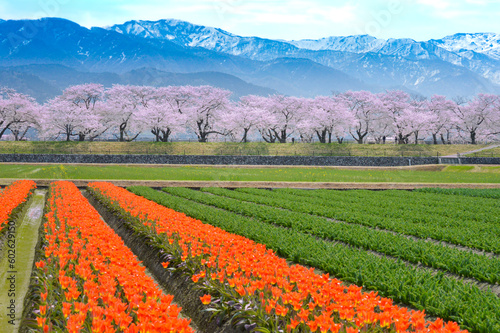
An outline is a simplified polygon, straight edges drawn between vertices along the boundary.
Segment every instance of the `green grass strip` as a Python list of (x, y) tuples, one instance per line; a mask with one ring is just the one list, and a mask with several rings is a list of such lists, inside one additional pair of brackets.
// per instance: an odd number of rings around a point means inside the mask
[[(46, 191), (36, 190), (29, 201), (22, 204), (24, 210), (19, 212), (17, 218), (15, 218), (15, 238), (11, 238), (7, 239), (3, 249), (0, 250), (4, 252), (0, 262), (0, 304), (2, 304), (2, 309), (0, 313), (0, 321), (2, 324), (1, 332), (5, 333), (18, 332), (21, 323), (23, 311), (23, 304), (29, 288), (31, 275), (35, 254), (35, 250), (39, 237), (38, 232), (42, 220), (45, 201)], [(7, 307), (14, 305), (15, 310)], [(10, 317), (9, 314), (14, 314), (14, 318)], [(15, 287), (11, 287), (14, 283)]]
[(280, 255), (295, 262), (319, 268), (347, 282), (351, 282), (368, 289), (378, 291), (380, 295), (390, 297), (396, 301), (421, 309), (425, 309), (428, 314), (455, 321), (463, 327), (473, 332), (500, 332), (500, 299), (490, 292), (485, 292), (474, 286), (440, 274), (435, 275), (428, 271), (410, 267), (401, 262), (374, 255), (363, 250), (329, 242), (295, 230), (279, 227), (229, 212), (197, 203), (190, 200), (159, 192), (147, 187), (133, 187), (128, 189), (148, 199), (232, 233), (241, 235), (265, 245)]
[(236, 167), (218, 168), (203, 166), (168, 167), (160, 166), (149, 167), (130, 165), (125, 166), (121, 165), (98, 166), (53, 164), (49, 165), (0, 164), (0, 172), (1, 178), (27, 179), (82, 179), (105, 180), (188, 180), (211, 181), (266, 181), (289, 182), (387, 182), (414, 183), (500, 183), (500, 177), (496, 173), (468, 172), (422, 171), (393, 169), (381, 170), (370, 170), (292, 167), (286, 168), (240, 168)]

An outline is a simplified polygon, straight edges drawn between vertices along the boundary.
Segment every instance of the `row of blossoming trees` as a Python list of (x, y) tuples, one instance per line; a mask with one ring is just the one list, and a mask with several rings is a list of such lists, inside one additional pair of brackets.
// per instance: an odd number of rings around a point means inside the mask
[(495, 140), (500, 132), (500, 95), (480, 94), (471, 99), (452, 100), (436, 95), (429, 99), (419, 98), (397, 90), (376, 94), (366, 91), (350, 91), (331, 96), (321, 96), (311, 99), (276, 95), (265, 97), (252, 95), (244, 96), (238, 101), (230, 101), (231, 92), (209, 86), (175, 86), (163, 87), (115, 85), (107, 89), (98, 84), (86, 84), (69, 87), (59, 96), (40, 105), (30, 97), (9, 89), (1, 89), (0, 94), (0, 140), (7, 132), (15, 140), (23, 140), (30, 128), (36, 129), (39, 138), (51, 140), (75, 140), (116, 139), (120, 141), (133, 141), (142, 133), (151, 133), (157, 141), (167, 142), (175, 135), (196, 135), (199, 142), (206, 142), (215, 135), (224, 136), (233, 141), (247, 142), (252, 138), (260, 138), (268, 142), (285, 142), (298, 139), (304, 142), (310, 142), (316, 139), (323, 143), (335, 141), (342, 143), (347, 136), (362, 144), (369, 139), (381, 143), (389, 137), (399, 143), (418, 142), (419, 139), (432, 138), (434, 143), (457, 141), (475, 143), (479, 140)]

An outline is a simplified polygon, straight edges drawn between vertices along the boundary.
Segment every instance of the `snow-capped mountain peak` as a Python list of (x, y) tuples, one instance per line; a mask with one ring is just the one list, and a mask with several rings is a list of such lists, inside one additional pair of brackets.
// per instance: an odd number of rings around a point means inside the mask
[[(106, 28), (85, 28), (73, 22), (57, 18), (45, 18), (43, 24), (37, 21), (21, 20), (0, 21), (0, 66), (6, 67), (40, 64), (60, 64), (82, 70), (124, 73), (143, 69), (126, 75), (148, 85), (157, 75), (151, 75), (143, 68), (150, 68), (171, 73), (169, 84), (178, 84), (187, 78), (175, 79), (175, 73), (223, 73), (233, 75), (247, 82), (290, 95), (311, 96), (330, 94), (334, 91), (361, 90), (383, 91), (387, 89), (403, 89), (428, 96), (435, 94), (451, 96), (467, 96), (479, 93), (500, 93), (500, 62), (498, 34), (459, 34), (446, 37), (440, 40), (418, 41), (411, 39), (380, 39), (366, 35), (324, 38), (316, 40), (285, 41), (253, 37), (242, 37), (217, 28), (201, 26), (178, 20), (144, 21), (132, 21)], [(35, 35), (26, 35), (23, 29), (35, 24), (40, 27)], [(28, 37), (11, 40), (13, 35)], [(219, 76), (217, 80), (223, 81), (227, 79)]]
[(238, 37), (223, 30), (215, 28), (196, 25), (184, 21), (173, 19), (167, 19), (156, 21), (145, 21), (141, 20), (133, 21), (129, 21), (121, 25), (117, 25), (107, 28), (123, 34), (135, 35), (146, 38), (157, 39), (166, 39), (184, 46), (199, 47), (214, 49), (218, 44), (225, 43), (231, 43), (231, 39)]
[[(147, 21), (131, 21), (108, 28), (115, 31), (125, 34), (141, 36), (146, 38), (167, 39), (184, 47), (198, 47), (260, 61), (272, 61), (279, 58), (301, 58), (308, 59), (333, 68), (343, 70), (346, 63), (350, 62), (367, 61), (366, 66), (381, 66), (385, 69), (386, 65), (380, 65), (382, 61), (389, 61), (387, 57), (392, 57), (391, 62), (397, 62), (408, 61), (412, 63), (421, 61), (442, 63), (438, 67), (444, 65), (451, 65), (464, 70), (469, 70), (491, 81), (500, 86), (500, 35), (493, 33), (465, 34), (459, 34), (448, 36), (438, 40), (418, 41), (408, 38), (391, 38), (386, 40), (367, 35), (342, 36), (288, 41), (267, 39), (255, 37), (242, 37), (217, 28), (206, 27), (177, 20), (162, 20), (157, 22)], [(431, 62), (427, 64), (418, 66), (431, 66)], [(404, 83), (411, 81), (405, 78)], [(430, 74), (437, 70), (429, 70)]]
[(437, 40), (430, 40), (440, 47), (451, 52), (460, 53), (465, 53), (468, 51), (475, 51), (473, 52), (484, 54), (494, 59), (500, 60), (500, 34), (492, 33), (462, 33), (453, 35)]
[(177, 20), (162, 20), (158, 21), (130, 21), (123, 24), (110, 27), (108, 29), (124, 34), (134, 35), (147, 38), (166, 39), (185, 47), (200, 47), (219, 52), (246, 57), (256, 60), (271, 60), (275, 57), (267, 57), (264, 51), (269, 48), (278, 49), (286, 55), (290, 53), (290, 49), (296, 49), (296, 47), (280, 41), (269, 40), (256, 37), (242, 37), (218, 28), (208, 27)]

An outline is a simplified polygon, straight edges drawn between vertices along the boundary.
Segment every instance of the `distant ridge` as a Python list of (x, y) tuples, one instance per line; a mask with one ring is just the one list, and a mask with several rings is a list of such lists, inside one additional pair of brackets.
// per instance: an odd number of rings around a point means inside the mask
[[(379, 39), (366, 35), (324, 38), (317, 40), (283, 41), (254, 37), (242, 37), (223, 30), (171, 19), (156, 21), (129, 21), (123, 24), (104, 28), (97, 27), (88, 29), (66, 19), (44, 18), (39, 20), (0, 20), (0, 63), (4, 76), (0, 84), (12, 85), (33, 93), (43, 99), (70, 83), (92, 81), (108, 84), (118, 83), (160, 85), (180, 83), (186, 84), (211, 84), (232, 90), (235, 97), (245, 94), (268, 94), (277, 93), (308, 97), (349, 90), (367, 90), (379, 92), (389, 89), (399, 89), (426, 96), (441, 94), (450, 97), (500, 92), (500, 70), (499, 35), (494, 33), (474, 34), (458, 34), (441, 39), (420, 42), (410, 39)], [(57, 66), (53, 73), (43, 69), (48, 65)], [(27, 34), (27, 25), (36, 27), (34, 32)], [(68, 75), (68, 69), (78, 72), (74, 75)], [(23, 80), (32, 82), (23, 84)]]

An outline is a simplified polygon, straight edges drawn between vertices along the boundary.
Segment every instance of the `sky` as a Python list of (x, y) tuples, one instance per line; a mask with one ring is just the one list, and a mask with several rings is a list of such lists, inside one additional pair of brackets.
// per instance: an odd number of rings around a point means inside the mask
[(43, 17), (58, 17), (65, 18), (87, 27), (97, 26), (101, 27), (124, 23), (129, 20), (157, 20), (170, 18), (182, 20), (197, 24), (220, 28), (242, 36), (256, 36), (266, 38), (290, 40), (307, 39), (317, 39), (322, 37), (367, 34), (380, 38), (410, 38), (420, 41), (439, 38), (457, 33), (493, 32), (500, 33), (500, 0), (295, 0), (286, 1), (278, 0), (93, 0), (0, 0), (0, 19), (35, 19)]

